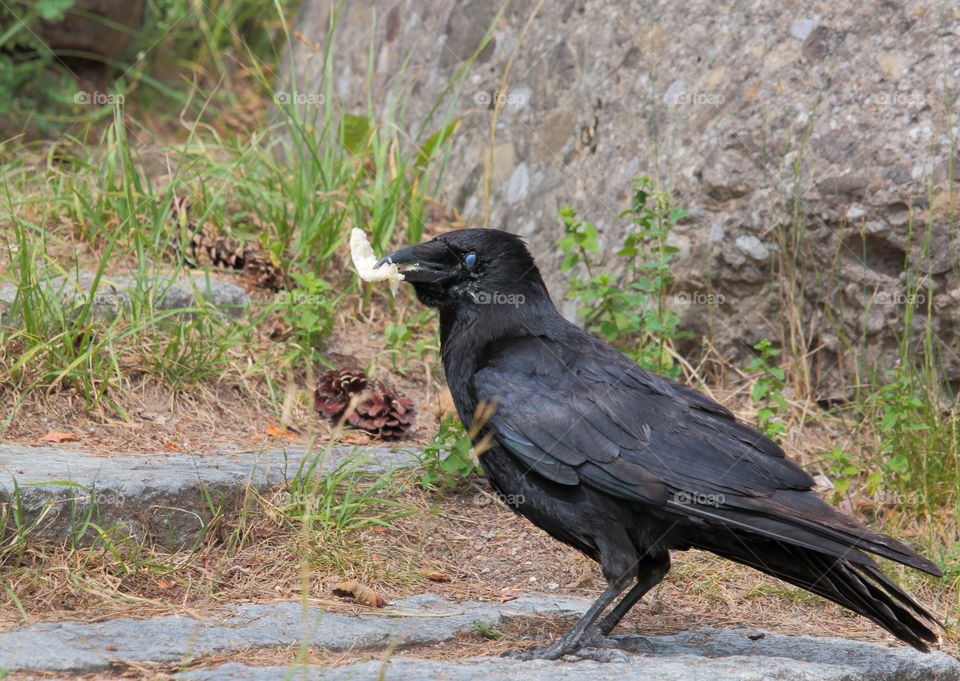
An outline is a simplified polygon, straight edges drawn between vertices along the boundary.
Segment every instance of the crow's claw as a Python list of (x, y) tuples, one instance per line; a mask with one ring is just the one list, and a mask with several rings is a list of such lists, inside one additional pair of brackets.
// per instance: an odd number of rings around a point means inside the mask
[(575, 660), (590, 660), (601, 663), (626, 663), (630, 661), (630, 656), (622, 650), (614, 648), (601, 647), (583, 647), (574, 654)]
[(572, 661), (587, 659), (599, 662), (625, 662), (629, 660), (628, 653), (652, 652), (653, 646), (642, 636), (605, 636), (596, 627), (584, 633), (578, 640), (570, 640), (562, 638), (547, 646), (538, 646), (525, 651), (509, 651), (501, 656), (523, 661), (538, 659), (554, 660), (571, 656)]

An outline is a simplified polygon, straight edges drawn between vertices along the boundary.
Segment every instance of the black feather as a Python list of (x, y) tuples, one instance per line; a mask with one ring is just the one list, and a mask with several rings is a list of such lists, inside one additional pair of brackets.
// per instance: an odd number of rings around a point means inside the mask
[[(492, 486), (514, 502), (513, 508), (547, 532), (598, 561), (612, 588), (595, 605), (604, 607), (633, 579), (639, 586), (598, 628), (607, 632), (642, 593), (665, 575), (671, 550), (701, 548), (773, 575), (858, 612), (921, 651), (937, 640), (934, 617), (881, 572), (868, 552), (940, 576), (939, 568), (902, 543), (860, 525), (824, 502), (812, 489), (814, 481), (770, 439), (736, 420), (730, 411), (691, 388), (643, 370), (619, 352), (563, 319), (554, 307), (531, 256), (519, 238), (496, 230), (460, 230), (394, 254), (410, 263), (430, 262), (430, 273), (412, 281), (420, 301), (440, 309), (442, 354), (447, 380), (461, 419), (469, 427), (479, 404), (494, 404), (493, 416), (478, 425), (478, 439), (490, 436), (492, 445), (479, 457)], [(602, 611), (601, 607), (550, 650), (550, 655), (576, 647)], [(466, 268), (462, 262), (465, 253), (477, 253), (476, 265)]]

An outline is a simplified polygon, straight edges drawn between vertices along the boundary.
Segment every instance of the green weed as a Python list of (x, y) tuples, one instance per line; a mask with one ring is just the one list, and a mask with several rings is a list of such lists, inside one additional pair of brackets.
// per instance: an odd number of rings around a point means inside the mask
[(503, 634), (495, 629), (493, 626), (481, 620), (478, 620), (473, 623), (474, 632), (486, 639), (491, 640), (498, 640), (502, 638)]
[[(444, 156), (460, 122), (443, 112), (466, 72), (466, 66), (424, 120), (417, 122), (418, 136), (405, 136), (404, 98), (390, 98), (386, 109), (359, 114), (344, 111), (333, 88), (335, 61), (328, 49), (323, 55), (322, 82), (311, 86), (324, 97), (313, 105), (300, 106), (297, 99), (277, 96), (277, 117), (233, 135), (203, 123), (189, 124), (186, 139), (147, 148), (131, 142), (153, 133), (126, 112), (132, 101), (110, 107), (111, 122), (101, 131), (88, 127), (83, 137), (99, 136), (98, 143), (85, 148), (78, 138), (60, 142), (40, 158), (35, 154), (12, 155), (1, 167), (3, 212), (13, 229), (0, 231), (0, 245), (13, 265), (0, 282), (15, 287), (14, 299), (0, 322), (0, 385), (11, 388), (14, 408), (4, 415), (0, 430), (9, 425), (27, 396), (52, 389), (76, 389), (89, 410), (106, 410), (124, 418), (124, 394), (131, 369), (156, 378), (161, 386), (177, 391), (231, 375), (239, 384), (254, 376), (276, 397), (277, 369), (323, 360), (323, 341), (332, 328), (347, 274), (334, 261), (351, 225), (364, 225), (379, 250), (394, 242), (420, 240), (425, 200), (441, 174)], [(243, 243), (257, 242), (288, 273), (294, 287), (236, 323), (206, 304), (172, 312), (155, 309), (165, 283), (185, 273), (177, 244), (187, 242), (198, 225), (207, 225)], [(111, 320), (95, 316), (97, 296), (110, 295), (109, 278), (119, 273), (132, 275), (138, 283), (122, 314)], [(253, 332), (257, 322), (270, 311), (279, 312), (293, 329), (288, 347), (263, 350)], [(197, 9), (201, 41), (209, 59), (238, 35)], [(94, 273), (87, 298), (67, 294), (69, 286), (49, 290), (50, 278), (74, 279), (81, 270)], [(264, 92), (272, 91), (275, 69), (252, 53), (248, 77)], [(254, 14), (240, 3), (222, 2), (228, 20), (244, 25)], [(188, 199), (189, 214), (174, 220), (170, 207), (180, 198)], [(159, 182), (150, 162), (160, 154), (169, 173)], [(157, 2), (160, 18), (177, 15), (177, 2)], [(212, 89), (196, 114), (202, 120), (216, 93)], [(286, 3), (271, 3), (281, 24)], [(156, 281), (158, 268), (170, 277)]]
[(422, 471), (419, 482), (424, 489), (434, 489), (449, 490), (463, 484), (479, 472), (479, 468), (476, 458), (472, 455), (473, 445), (470, 436), (458, 420), (448, 418), (441, 423), (437, 433), (429, 444), (424, 449), (421, 456)]
[(782, 419), (790, 410), (783, 396), (785, 374), (782, 368), (775, 366), (772, 362), (781, 352), (767, 340), (762, 340), (753, 347), (759, 353), (747, 366), (746, 371), (755, 374), (756, 378), (751, 394), (752, 401), (758, 406), (757, 417), (758, 424), (767, 436), (779, 443), (780, 436), (788, 429)]
[(581, 303), (580, 310), (588, 330), (598, 334), (646, 368), (674, 377), (680, 374), (668, 347), (669, 340), (677, 337), (677, 316), (667, 308), (667, 292), (673, 280), (669, 265), (679, 249), (667, 243), (670, 231), (687, 213), (671, 204), (668, 193), (656, 191), (648, 177), (635, 180), (631, 206), (620, 217), (630, 216), (632, 226), (616, 255), (623, 259), (624, 273), (620, 278), (608, 272), (596, 273), (599, 252), (597, 228), (591, 223), (579, 221), (573, 208), (564, 207), (560, 213), (565, 234), (557, 243), (564, 255), (561, 271), (570, 272), (580, 265), (586, 274), (576, 272), (571, 276), (568, 297)]
[(393, 473), (373, 474), (363, 468), (370, 460), (370, 454), (361, 453), (348, 459), (329, 472), (322, 471), (327, 452), (319, 452), (311, 457), (305, 457), (289, 486), (290, 501), (284, 510), (289, 517), (309, 526), (320, 536), (353, 532), (375, 526), (391, 527), (392, 522), (411, 513), (411, 509), (382, 495), (389, 487), (391, 494), (396, 494), (398, 479)]

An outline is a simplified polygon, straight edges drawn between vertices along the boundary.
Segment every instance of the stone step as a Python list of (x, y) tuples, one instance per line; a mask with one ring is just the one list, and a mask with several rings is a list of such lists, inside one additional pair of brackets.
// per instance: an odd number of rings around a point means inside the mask
[[(98, 286), (91, 302), (90, 313), (94, 319), (109, 321), (129, 310), (135, 298), (144, 305), (148, 300), (156, 312), (185, 310), (209, 304), (225, 315), (238, 319), (246, 312), (250, 301), (246, 290), (235, 282), (225, 278), (199, 272), (187, 273), (149, 271), (140, 276), (104, 273), (97, 282), (96, 272), (80, 272), (71, 277), (57, 276), (39, 283), (38, 290), (46, 298), (48, 307), (55, 309), (59, 308), (69, 315), (76, 315), (87, 302), (95, 281)], [(17, 286), (13, 284), (0, 285), (0, 323), (17, 324), (17, 319), (6, 319), (18, 292)]]
[(413, 646), (446, 643), (460, 633), (474, 631), (478, 623), (495, 629), (519, 617), (556, 617), (572, 620), (588, 609), (589, 601), (564, 597), (526, 596), (507, 603), (469, 602), (455, 603), (427, 594), (402, 600), (379, 612), (356, 615), (335, 615), (318, 607), (286, 602), (233, 606), (202, 619), (184, 616), (166, 616), (146, 620), (118, 619), (95, 623), (66, 622), (34, 624), (0, 635), (0, 672), (18, 675), (36, 674), (68, 676), (180, 665), (182, 669), (203, 657), (303, 645), (339, 652), (391, 650), (389, 662), (369, 661), (333, 668), (311, 665), (257, 667), (235, 662), (173, 674), (180, 681), (261, 680), (291, 678), (332, 681), (385, 678), (395, 681), (447, 680), (452, 681), (584, 681), (616, 678), (631, 681), (941, 681), (960, 681), (960, 663), (942, 652), (923, 654), (908, 648), (830, 638), (777, 635), (756, 630), (700, 628), (680, 634), (648, 637), (620, 636), (621, 641), (646, 652), (619, 656), (619, 662), (517, 661), (501, 658), (476, 658), (454, 661), (414, 659), (403, 652)]
[[(317, 460), (316, 473), (330, 472), (357, 458), (357, 469), (375, 474), (418, 464), (416, 451), (395, 451), (385, 448), (334, 447), (327, 451), (296, 448), (228, 453), (206, 456), (175, 453), (155, 455), (121, 454), (107, 456), (63, 448), (0, 445), (0, 504), (19, 512), (21, 527), (30, 528), (31, 536), (52, 540), (72, 539), (82, 543), (91, 541), (98, 534), (92, 523), (103, 529), (116, 528), (122, 535), (153, 542), (172, 551), (191, 546), (216, 511), (235, 512), (248, 500), (249, 489), (261, 490), (289, 482)], [(15, 530), (12, 515), (7, 521), (7, 532)]]

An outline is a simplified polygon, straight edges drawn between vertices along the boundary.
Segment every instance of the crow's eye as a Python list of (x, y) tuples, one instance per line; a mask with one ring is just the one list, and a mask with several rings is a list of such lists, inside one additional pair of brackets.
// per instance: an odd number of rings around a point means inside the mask
[(472, 269), (475, 267), (478, 258), (476, 253), (472, 252), (466, 255), (464, 259), (464, 264), (468, 269)]

